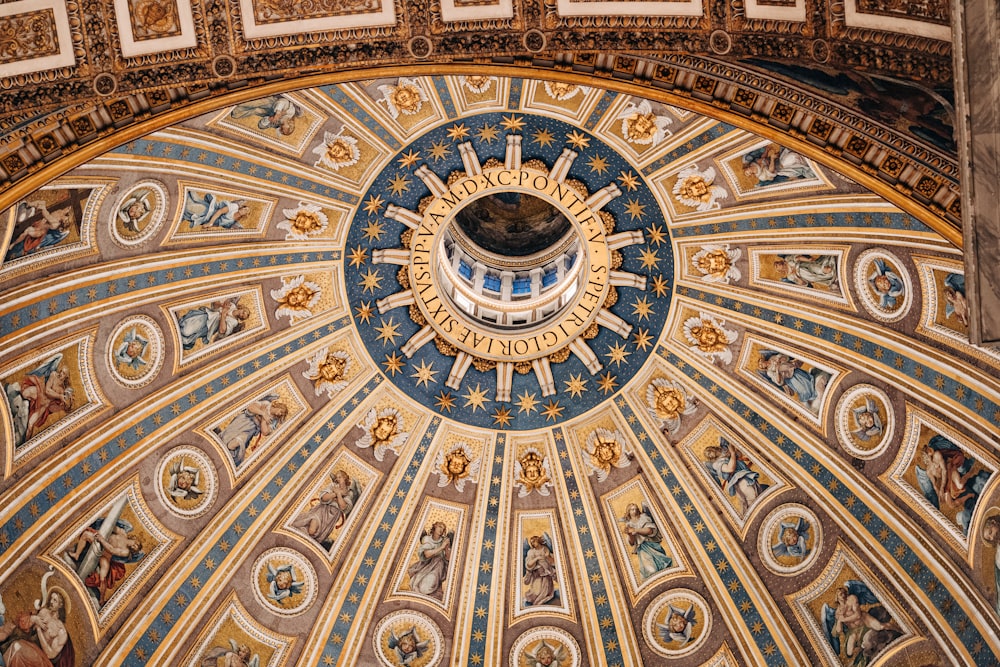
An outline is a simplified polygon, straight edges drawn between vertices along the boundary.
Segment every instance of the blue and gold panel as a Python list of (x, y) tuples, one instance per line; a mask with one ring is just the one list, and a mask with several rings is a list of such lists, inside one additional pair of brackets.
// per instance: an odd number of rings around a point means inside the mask
[(784, 293), (793, 292), (805, 298), (854, 308), (845, 280), (849, 276), (845, 264), (849, 247), (831, 245), (819, 247), (751, 247), (748, 251), (751, 275), (750, 285)]
[(283, 153), (301, 158), (312, 141), (325, 118), (321, 112), (303, 100), (301, 96), (290, 93), (274, 95), (238, 104), (223, 111), (207, 122), (207, 127), (217, 127), (226, 133), (240, 138), (262, 147), (273, 148)]
[(513, 520), (515, 526), (513, 548), (517, 556), (510, 559), (512, 567), (510, 589), (512, 593), (511, 608), (512, 625), (521, 618), (540, 615), (544, 618), (563, 615), (572, 618), (573, 604), (570, 592), (573, 588), (567, 578), (565, 544), (558, 516), (553, 510), (516, 511)]
[(254, 466), (256, 461), (267, 456), (310, 410), (308, 404), (291, 378), (287, 375), (278, 382), (258, 391), (241, 401), (223, 415), (197, 430), (217, 448), (226, 464), (226, 468), (232, 481), (240, 479)]
[(177, 355), (174, 370), (232, 347), (268, 328), (261, 289), (257, 288), (233, 290), (205, 295), (161, 307), (168, 325)]
[(883, 583), (884, 579), (873, 575), (844, 544), (840, 543), (834, 556), (822, 574), (807, 587), (786, 597), (796, 616), (806, 631), (807, 637), (826, 664), (846, 667), (861, 664), (871, 664), (880, 658), (894, 653), (898, 649), (918, 640), (911, 621)]
[(771, 141), (759, 140), (718, 156), (716, 160), (726, 178), (737, 201), (746, 201), (794, 192), (797, 195), (827, 191), (834, 188), (822, 170), (812, 161), (800, 154)]
[(382, 477), (382, 473), (342, 448), (334, 456), (331, 461), (323, 470), (321, 477), (308, 489), (283, 524), (282, 528), (295, 534), (332, 563), (348, 545), (348, 536), (355, 531), (366, 515)]
[(88, 603), (88, 613), (95, 622), (95, 626), (105, 629), (119, 616), (131, 598), (139, 592), (176, 545), (180, 538), (162, 526), (143, 499), (137, 477), (133, 477), (126, 487), (89, 511), (87, 519), (62, 535), (47, 558), (73, 580), (76, 587), (84, 592)]
[(426, 604), (448, 615), (454, 600), (458, 594), (458, 574), (463, 558), (468, 528), (467, 523), (468, 509), (466, 505), (434, 499), (425, 499), (415, 522), (411, 533), (401, 549), (391, 594), (388, 600), (399, 599)]
[(229, 184), (217, 186), (203, 182), (197, 183), (180, 180), (178, 184), (177, 207), (174, 213), (174, 226), (168, 237), (168, 243), (218, 241), (224, 239), (237, 239), (258, 238), (262, 236), (273, 213), (277, 201), (273, 198), (264, 198), (253, 192), (234, 188)]
[(618, 488), (601, 496), (606, 525), (616, 547), (616, 557), (628, 586), (632, 604), (662, 581), (692, 573), (682, 553), (677, 546), (677, 540), (670, 530), (644, 479), (638, 475), (633, 480)]
[(697, 471), (697, 477), (740, 532), (744, 532), (756, 510), (787, 487), (788, 483), (777, 473), (761, 462), (757, 454), (734, 433), (725, 427), (714, 416), (709, 416), (685, 438), (679, 447), (690, 463), (692, 469)]
[(997, 485), (997, 458), (989, 453), (989, 442), (976, 443), (915, 406), (908, 405), (903, 440), (892, 466), (883, 477), (887, 484), (923, 517), (929, 518), (932, 526), (959, 551), (967, 553), (969, 528), (979, 522), (977, 518), (982, 513), (980, 497), (988, 497)]
[(106, 179), (87, 178), (64, 178), (52, 184), (45, 186), (25, 196), (4, 213), (6, 228), (12, 231), (3, 248), (3, 259), (0, 263), (0, 278), (7, 279), (22, 273), (54, 265), (65, 260), (98, 254), (95, 244), (99, 210), (115, 181)]
[(253, 618), (241, 603), (235, 590), (225, 599), (218, 602), (218, 610), (208, 622), (196, 640), (196, 646), (184, 663), (185, 667), (200, 667), (204, 665), (255, 664), (261, 667), (280, 667), (284, 665), (295, 638), (277, 633)]
[(0, 402), (0, 415), (4, 415), (3, 431), (7, 434), (6, 473), (47, 442), (52, 442), (66, 434), (108, 404), (96, 382), (93, 355), (94, 332), (67, 338), (25, 355), (0, 369), (0, 384), (4, 391), (4, 401)]
[(751, 334), (746, 333), (737, 367), (740, 375), (772, 397), (777, 402), (789, 408), (795, 413), (803, 416), (816, 427), (822, 427), (826, 422), (826, 413), (830, 403), (829, 398), (843, 375), (843, 370), (812, 358), (808, 355)]

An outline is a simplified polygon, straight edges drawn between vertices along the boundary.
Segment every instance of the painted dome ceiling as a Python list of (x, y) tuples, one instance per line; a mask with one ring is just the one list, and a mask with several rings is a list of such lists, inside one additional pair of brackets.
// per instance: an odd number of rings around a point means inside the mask
[[(3, 214), (13, 231), (0, 268), (0, 370), (3, 459), (0, 596), (8, 622), (27, 614), (63, 620), (74, 656), (59, 664), (130, 665), (475, 665), (989, 665), (999, 660), (995, 573), (1000, 355), (969, 344), (962, 254), (940, 230), (837, 171), (828, 152), (771, 133), (763, 137), (675, 104), (588, 84), (468, 73), (375, 78), (231, 99), (230, 104), (114, 146), (20, 198)], [(525, 225), (503, 271), (442, 241), (459, 213), (494, 211), (514, 194), (536, 198), (566, 218), (577, 244), (550, 257)], [(538, 320), (522, 304), (542, 296), (565, 275), (578, 275), (552, 315)], [(498, 314), (471, 318), (454, 291), (460, 285), (497, 303)], [(0, 656), (19, 649), (43, 665), (39, 644), (4, 625)]]

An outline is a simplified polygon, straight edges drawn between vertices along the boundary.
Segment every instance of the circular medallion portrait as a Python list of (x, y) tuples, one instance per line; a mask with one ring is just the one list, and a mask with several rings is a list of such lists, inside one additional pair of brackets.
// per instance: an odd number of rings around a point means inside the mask
[(527, 631), (516, 640), (510, 652), (510, 667), (577, 667), (581, 662), (581, 652), (578, 643), (568, 632), (557, 627), (543, 626)]
[(157, 492), (161, 501), (171, 512), (186, 518), (199, 516), (207, 511), (214, 500), (217, 489), (217, 480), (215, 470), (209, 458), (199, 449), (189, 446), (181, 446), (170, 450), (160, 462), (157, 469)]
[(441, 661), (444, 638), (439, 628), (428, 616), (416, 611), (403, 610), (388, 614), (378, 624), (373, 635), (373, 643), (376, 654), (382, 664), (391, 667), (433, 667)]
[(128, 190), (115, 204), (114, 217), (111, 223), (112, 237), (117, 244), (127, 247), (138, 245), (151, 237), (163, 222), (168, 199), (164, 186), (157, 181), (147, 180), (138, 183)]
[(880, 455), (886, 448), (892, 439), (895, 420), (887, 394), (876, 387), (866, 384), (858, 384), (847, 390), (839, 399), (836, 410), (836, 428), (839, 441), (850, 454), (861, 459), (871, 459)]
[(298, 552), (283, 548), (273, 548), (265, 552), (258, 557), (253, 566), (254, 578), (253, 590), (258, 601), (266, 607), (279, 614), (292, 616), (304, 612), (315, 600), (317, 593), (317, 579), (315, 571), (310, 562)]
[(913, 291), (910, 277), (901, 261), (893, 255), (883, 249), (870, 249), (860, 255), (855, 264), (855, 286), (865, 308), (875, 318), (884, 322), (892, 322), (903, 318), (909, 310), (912, 300)]
[(688, 589), (673, 589), (660, 595), (648, 606), (643, 618), (643, 629), (646, 642), (658, 654), (668, 657), (676, 657), (688, 654), (696, 650), (708, 635), (711, 627), (711, 618), (706, 603), (700, 595)]
[(145, 385), (152, 381), (161, 369), (164, 359), (164, 346), (163, 337), (159, 327), (153, 319), (144, 315), (137, 315), (125, 319), (116, 326), (109, 338), (107, 350), (109, 367), (115, 380), (126, 387), (133, 388)]
[(810, 566), (815, 559), (822, 546), (821, 526), (814, 513), (806, 507), (796, 504), (789, 504), (778, 507), (767, 516), (761, 528), (758, 540), (758, 548), (762, 561), (768, 569), (778, 574), (789, 575), (803, 570)]

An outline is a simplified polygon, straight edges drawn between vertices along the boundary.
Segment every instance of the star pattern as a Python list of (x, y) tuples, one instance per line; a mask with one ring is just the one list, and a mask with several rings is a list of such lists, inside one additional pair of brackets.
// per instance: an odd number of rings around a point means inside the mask
[(410, 179), (407, 178), (405, 174), (398, 174), (390, 180), (390, 190), (393, 195), (399, 195), (409, 191), (409, 187), (411, 183)]
[(589, 381), (582, 378), (582, 372), (575, 375), (570, 375), (570, 379), (562, 381), (566, 384), (566, 390), (573, 397), (579, 397), (587, 390), (585, 385)]
[(445, 158), (452, 152), (450, 147), (443, 142), (436, 142), (431, 145), (429, 152), (432, 159), (437, 162)]
[(640, 203), (638, 200), (630, 198), (626, 205), (626, 212), (630, 215), (632, 220), (643, 218), (644, 212), (646, 205)]
[(413, 367), (415, 371), (410, 377), (415, 378), (417, 386), (428, 386), (428, 383), (432, 382), (436, 383), (437, 382), (434, 376), (439, 372), (433, 369), (433, 361), (429, 365), (422, 359), (419, 366), (415, 366)]
[(533, 393), (529, 395), (527, 389), (522, 395), (518, 396), (517, 404), (519, 408), (519, 413), (527, 412), (529, 414), (532, 412), (537, 410), (536, 406), (539, 402), (535, 400), (535, 394)]
[(555, 138), (547, 128), (542, 128), (533, 134), (533, 142), (539, 144), (540, 146), (547, 147), (551, 145)]
[(541, 411), (541, 414), (545, 416), (547, 421), (551, 419), (554, 422), (560, 418), (565, 408), (559, 405), (558, 401), (551, 400), (547, 403)]
[(361, 304), (355, 308), (357, 318), (366, 324), (368, 324), (374, 314), (374, 310), (372, 307), (371, 302), (361, 302)]
[(385, 202), (381, 195), (371, 195), (364, 205), (364, 210), (369, 216), (378, 214)]
[(482, 128), (478, 130), (476, 137), (480, 140), (488, 144), (490, 144), (499, 137), (498, 128), (492, 124), (484, 124)]
[(464, 407), (472, 407), (472, 411), (474, 414), (477, 409), (481, 409), (485, 410), (485, 404), (489, 400), (485, 398), (489, 389), (482, 389), (480, 383), (477, 384), (475, 389), (469, 389), (468, 393), (464, 394), (462, 397), (466, 399)]
[(448, 137), (455, 141), (460, 141), (466, 139), (470, 134), (469, 130), (464, 123), (460, 123), (451, 126), (447, 131)]
[(367, 262), (367, 250), (363, 248), (359, 245), (349, 253), (350, 266), (355, 267), (360, 267)]
[(439, 395), (435, 397), (435, 406), (442, 412), (446, 411), (450, 413), (455, 406), (457, 400), (451, 394), (450, 392), (446, 392), (442, 390)]
[(396, 351), (392, 351), (391, 355), (386, 355), (386, 361), (381, 363), (386, 367), (386, 372), (390, 374), (394, 377), (396, 373), (401, 372), (405, 362), (402, 356), (397, 355)]
[(590, 142), (590, 139), (578, 131), (574, 130), (566, 135), (568, 143), (576, 149), (581, 150), (588, 147)]
[(643, 268), (650, 269), (658, 267), (660, 259), (655, 251), (647, 247), (642, 249), (640, 258)]
[(637, 316), (641, 320), (648, 320), (650, 315), (653, 314), (652, 308), (652, 304), (648, 302), (644, 295), (641, 299), (636, 298), (632, 305), (633, 307), (633, 314)]
[(603, 157), (599, 155), (593, 155), (587, 163), (592, 173), (602, 174), (608, 170), (608, 161)]
[(369, 268), (366, 274), (362, 275), (362, 282), (358, 284), (363, 287), (364, 292), (372, 291), (373, 292), (377, 289), (381, 289), (381, 282), (382, 278), (377, 269), (373, 269)]
[(373, 220), (369, 220), (367, 224), (363, 229), (364, 236), (367, 240), (376, 242), (380, 241), (383, 233), (383, 225), (381, 221)]
[(420, 153), (411, 149), (406, 153), (401, 155), (398, 159), (400, 166), (411, 169), (420, 160)]
[(523, 117), (519, 117), (513, 114), (509, 116), (504, 116), (501, 125), (504, 129), (510, 132), (516, 132), (522, 130), (526, 123), (523, 121)]
[(666, 233), (662, 227), (658, 224), (654, 224), (646, 228), (646, 231), (648, 235), (648, 241), (650, 245), (655, 244), (658, 246), (666, 241)]
[(511, 411), (504, 406), (502, 406), (497, 408), (493, 415), (494, 425), (498, 426), (501, 428), (509, 427), (511, 423), (512, 415)]
[(380, 326), (374, 327), (379, 333), (377, 340), (383, 340), (383, 346), (388, 345), (395, 345), (395, 338), (402, 336), (398, 331), (400, 324), (394, 322), (391, 316), (388, 323), (383, 319)]
[(639, 182), (638, 177), (630, 171), (626, 172), (622, 171), (617, 179), (619, 180), (624, 188), (629, 191), (634, 191), (637, 189)]
[(598, 383), (600, 391), (606, 394), (613, 392), (618, 385), (616, 378), (609, 370), (606, 374), (600, 376)]
[(655, 276), (651, 286), (652, 291), (656, 294), (657, 297), (663, 297), (669, 292), (669, 285), (666, 279), (661, 276)]
[(608, 352), (604, 355), (609, 358), (610, 362), (616, 364), (616, 366), (620, 366), (623, 361), (631, 354), (624, 345), (619, 345), (617, 342), (613, 345), (608, 347)]

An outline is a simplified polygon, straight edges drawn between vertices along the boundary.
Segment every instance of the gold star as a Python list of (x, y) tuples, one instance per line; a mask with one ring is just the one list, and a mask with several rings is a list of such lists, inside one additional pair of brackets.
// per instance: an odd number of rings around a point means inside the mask
[(477, 132), (477, 136), (482, 142), (491, 143), (498, 138), (498, 130), (496, 126), (491, 124), (486, 124)]
[(575, 130), (566, 135), (568, 143), (578, 150), (589, 147), (590, 138)]
[(626, 212), (630, 214), (632, 220), (639, 219), (643, 217), (645, 206), (634, 199), (629, 199), (626, 208)]
[(443, 141), (432, 144), (430, 151), (429, 150), (430, 155), (434, 160), (436, 162), (443, 159), (452, 152), (451, 150)]
[(612, 392), (617, 385), (616, 378), (608, 371), (606, 374), (601, 376), (599, 382), (599, 389), (606, 394)]
[(617, 342), (614, 345), (609, 347), (609, 352), (604, 355), (610, 357), (610, 362), (620, 366), (624, 359), (631, 354), (626, 349), (624, 345), (619, 346)]
[(655, 251), (647, 247), (641, 251), (641, 260), (643, 267), (651, 269), (658, 266), (658, 262), (660, 261)]
[(391, 316), (388, 324), (383, 318), (381, 321), (381, 326), (375, 328), (379, 333), (378, 340), (383, 340), (383, 345), (394, 345), (395, 338), (402, 336), (398, 331), (400, 324), (394, 322)]
[(377, 214), (380, 210), (384, 202), (381, 195), (373, 195), (364, 203), (364, 210), (370, 215)]
[(481, 388), (478, 382), (475, 389), (469, 389), (469, 392), (462, 397), (466, 399), (465, 407), (472, 407), (472, 411), (474, 414), (477, 408), (485, 410), (485, 406), (487, 390)]
[(386, 367), (386, 372), (391, 374), (393, 378), (396, 373), (401, 372), (402, 368), (405, 364), (403, 357), (396, 354), (394, 350), (391, 355), (386, 355), (386, 361), (381, 363)]
[(644, 296), (642, 299), (636, 299), (633, 303), (633, 314), (638, 316), (640, 320), (644, 319), (648, 319), (650, 314), (652, 314), (651, 305)]
[(669, 288), (667, 280), (661, 276), (657, 276), (653, 278), (652, 290), (653, 290), (657, 297), (662, 297), (668, 292)]
[(404, 192), (408, 192), (411, 181), (407, 178), (405, 174), (398, 174), (390, 180), (390, 190), (393, 195), (398, 195)]
[(381, 277), (377, 269), (373, 271), (370, 267), (366, 274), (362, 276), (362, 281), (359, 285), (363, 286), (365, 292), (370, 291), (374, 292), (375, 289), (381, 288)]
[(528, 395), (526, 390), (523, 395), (518, 396), (518, 400), (519, 412), (525, 412), (530, 413), (537, 410), (536, 406), (538, 402), (535, 399), (535, 394)]
[(419, 152), (416, 152), (411, 149), (408, 153), (403, 154), (398, 160), (400, 165), (405, 168), (411, 168), (419, 161)]
[(355, 249), (351, 250), (349, 257), (350, 257), (350, 265), (353, 266), (359, 267), (365, 263), (367, 259), (367, 250), (358, 245)]
[(549, 403), (544, 406), (544, 408), (541, 412), (546, 418), (546, 420), (550, 419), (555, 422), (559, 418), (561, 417), (565, 408), (560, 406), (557, 401), (550, 400)]
[(498, 407), (493, 415), (494, 421), (494, 425), (503, 428), (509, 426), (511, 421), (511, 413), (509, 409), (505, 407)]
[(595, 172), (602, 175), (608, 169), (608, 163), (606, 159), (599, 155), (595, 155), (587, 162), (591, 169), (591, 172)]
[(470, 131), (466, 128), (464, 123), (453, 125), (453, 126), (447, 130), (447, 134), (453, 141), (459, 141), (468, 137)]
[(666, 235), (665, 230), (661, 228), (657, 223), (645, 229), (649, 235), (649, 244), (655, 244), (658, 246), (666, 240)]
[(522, 129), (525, 124), (521, 117), (518, 117), (513, 114), (509, 116), (504, 116), (501, 125), (506, 131), (518, 131)]
[(630, 171), (626, 172), (622, 171), (618, 179), (627, 190), (632, 191), (636, 190), (639, 182), (638, 177)]
[(570, 380), (564, 380), (566, 387), (566, 391), (570, 393), (572, 397), (579, 397), (582, 393), (587, 391), (586, 386), (587, 380), (582, 378), (582, 373), (575, 375), (570, 375)]
[(357, 318), (366, 324), (368, 324), (374, 313), (374, 310), (371, 305), (371, 302), (361, 302), (361, 305), (355, 308)]
[(446, 410), (450, 413), (455, 404), (455, 398), (448, 392), (446, 392), (442, 391), (436, 398), (436, 407), (442, 411)]
[(421, 360), (420, 366), (415, 367), (416, 372), (410, 376), (415, 378), (417, 386), (423, 385), (427, 386), (429, 382), (437, 382), (434, 378), (438, 371), (433, 370), (433, 362), (430, 364), (426, 364), (424, 360)]
[(369, 220), (366, 226), (363, 230), (366, 239), (370, 241), (380, 241), (383, 230), (382, 223), (379, 221), (373, 221)]
[(639, 329), (634, 335), (633, 342), (639, 350), (645, 351), (648, 347), (652, 346), (652, 337), (649, 333), (649, 329)]
[(547, 128), (542, 128), (533, 135), (533, 142), (546, 147), (552, 144), (554, 140), (554, 137)]

